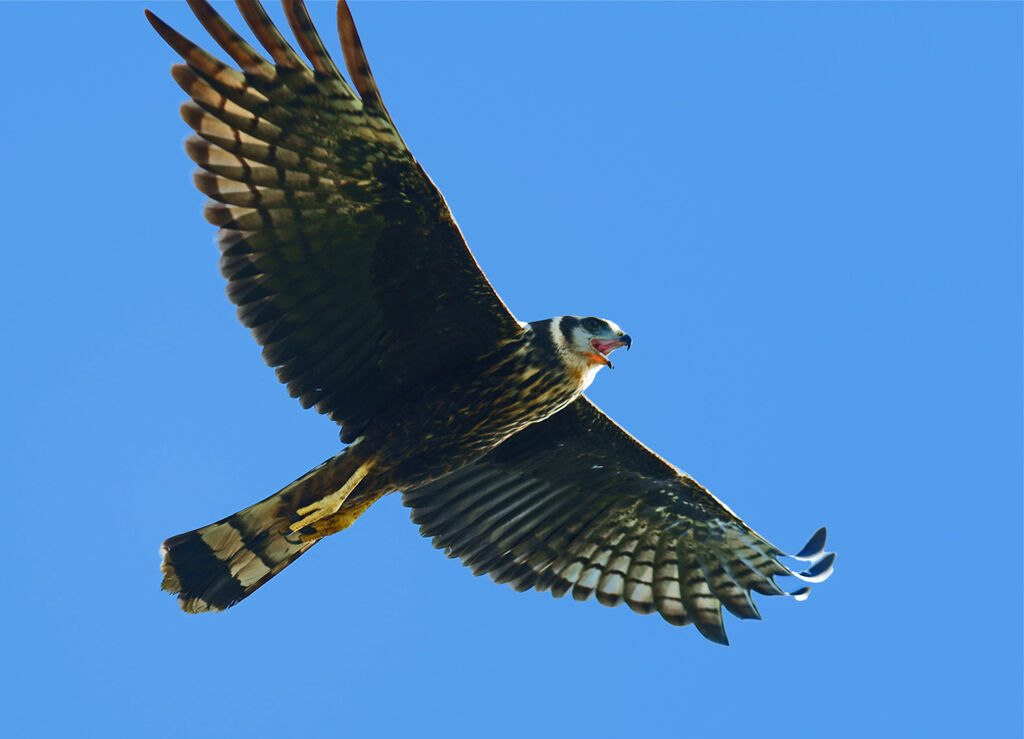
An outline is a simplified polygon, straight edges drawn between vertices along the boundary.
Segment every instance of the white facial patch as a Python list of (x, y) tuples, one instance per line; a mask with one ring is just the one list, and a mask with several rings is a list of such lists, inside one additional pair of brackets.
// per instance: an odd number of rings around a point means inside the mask
[(572, 327), (571, 338), (567, 340), (561, 328), (560, 320), (549, 321), (548, 330), (553, 346), (567, 368), (579, 374), (580, 393), (588, 388), (603, 365), (592, 360), (589, 356), (594, 351), (590, 344), (590, 335), (579, 325)]

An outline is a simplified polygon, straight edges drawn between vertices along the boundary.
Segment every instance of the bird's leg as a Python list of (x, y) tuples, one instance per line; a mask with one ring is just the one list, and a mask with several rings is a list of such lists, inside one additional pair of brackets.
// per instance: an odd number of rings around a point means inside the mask
[(342, 487), (333, 493), (307, 506), (298, 509), (296, 513), (299, 518), (290, 525), (290, 531), (295, 532), (339, 511), (347, 498), (372, 468), (374, 460), (371, 458), (359, 466)]
[(343, 506), (339, 511), (316, 522), (313, 526), (315, 531), (311, 533), (300, 533), (300, 540), (305, 541), (314, 541), (348, 528), (374, 503), (385, 494), (383, 490), (351, 506)]

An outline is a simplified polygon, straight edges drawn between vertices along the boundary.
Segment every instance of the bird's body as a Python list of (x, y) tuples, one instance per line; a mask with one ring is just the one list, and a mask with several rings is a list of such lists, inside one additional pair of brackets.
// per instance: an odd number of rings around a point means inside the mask
[(526, 325), (519, 336), (502, 343), (494, 350), (442, 376), (427, 381), (385, 407), (365, 431), (360, 444), (374, 450), (376, 455), (389, 460), (388, 490), (402, 490), (434, 480), (468, 464), (532, 423), (542, 421), (574, 401), (589, 384), (600, 364), (569, 363), (550, 334), (558, 330), (561, 317)]
[(163, 546), (164, 585), (189, 612), (221, 610), (250, 595), (316, 542), (351, 525), (381, 495), (400, 490), (423, 534), (474, 569), (517, 588), (548, 589), (648, 613), (656, 611), (673, 624), (693, 623), (710, 639), (725, 643), (721, 605), (743, 618), (758, 618), (748, 591), (783, 595), (772, 577), (785, 574), (816, 582), (830, 575), (834, 555), (825, 555), (823, 528), (796, 557), (813, 563), (804, 573), (780, 564), (783, 553), (752, 531), (710, 493), (629, 436), (581, 395), (614, 350), (632, 341), (615, 323), (594, 317), (563, 316), (527, 324), (515, 320), (479, 270), (439, 192), (405, 146), (380, 98), (348, 9), (339, 3), (339, 32), (353, 90), (330, 59), (301, 2), (285, 2), (285, 13), (312, 70), (288, 44), (257, 2), (238, 0), (242, 15), (274, 62), (268, 62), (202, 0), (190, 0), (194, 13), (242, 71), (224, 65), (149, 13), (156, 31), (187, 61), (171, 71), (191, 99), (181, 112), (196, 133), (185, 147), (199, 167), (194, 182), (210, 199), (205, 216), (219, 228), (220, 266), (240, 319), (264, 347), (264, 357), (295, 397), (338, 422), (346, 449), (264, 500), (208, 526), (170, 538)]

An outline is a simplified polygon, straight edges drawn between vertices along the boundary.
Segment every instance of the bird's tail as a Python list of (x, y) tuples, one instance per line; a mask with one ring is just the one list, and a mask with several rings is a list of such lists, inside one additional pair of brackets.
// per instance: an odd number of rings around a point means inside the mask
[(343, 486), (352, 475), (359, 461), (347, 450), (323, 463), (268, 498), (210, 525), (169, 538), (162, 544), (162, 589), (177, 595), (182, 609), (190, 613), (220, 611), (244, 599), (281, 571), (330, 531), (317, 526), (305, 527), (295, 534), (292, 530), (299, 508), (329, 496)]

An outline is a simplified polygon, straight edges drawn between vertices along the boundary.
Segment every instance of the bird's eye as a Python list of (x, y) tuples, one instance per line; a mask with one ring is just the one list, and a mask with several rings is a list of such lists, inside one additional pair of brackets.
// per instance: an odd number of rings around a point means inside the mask
[(596, 332), (602, 328), (602, 320), (592, 317), (589, 317), (582, 319), (581, 324), (583, 328), (589, 332)]

